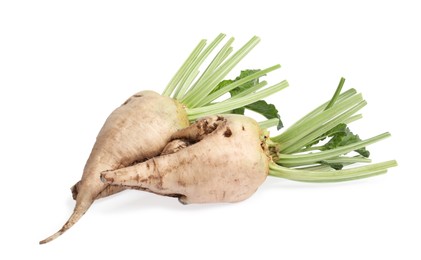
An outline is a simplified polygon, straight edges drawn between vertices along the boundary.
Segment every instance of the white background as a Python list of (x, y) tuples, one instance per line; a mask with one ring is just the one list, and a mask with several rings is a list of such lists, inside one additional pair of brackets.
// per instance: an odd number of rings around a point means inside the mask
[[(0, 259), (7, 259), (176, 259), (420, 259), (421, 227), (420, 223), (421, 173), (419, 169), (420, 54), (420, 10), (415, 1), (204, 1), (0, 1), (0, 134), (1, 182)], [(253, 197), (241, 203), (182, 206), (177, 200), (140, 192), (129, 191), (96, 202), (82, 219), (63, 236), (49, 244), (41, 246), (37, 242), (61, 227), (74, 208), (69, 187), (79, 179), (97, 133), (108, 114), (134, 92), (146, 89), (161, 91), (198, 41), (203, 38), (211, 39), (221, 32), (236, 37), (234, 47), (238, 48), (254, 35), (260, 36), (262, 41), (237, 68), (261, 68), (280, 63), (284, 67), (267, 78), (271, 84), (286, 78), (291, 86), (270, 99), (278, 106), (285, 125), (291, 124), (306, 112), (330, 97), (341, 76), (346, 78), (345, 88), (356, 87), (370, 103), (363, 111), (365, 118), (351, 127), (364, 138), (389, 130), (393, 137), (371, 147), (374, 161), (397, 159), (400, 167), (391, 169), (388, 174), (369, 179), (339, 184), (308, 184), (269, 178)]]

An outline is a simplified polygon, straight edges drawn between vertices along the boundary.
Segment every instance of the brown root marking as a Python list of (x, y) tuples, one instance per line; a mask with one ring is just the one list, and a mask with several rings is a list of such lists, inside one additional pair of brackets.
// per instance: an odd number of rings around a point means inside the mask
[(114, 178), (110, 177), (106, 177), (102, 176), (101, 177), (103, 181), (104, 182), (113, 184), (112, 183), (114, 182)]
[(140, 183), (142, 180), (143, 182), (143, 180), (140, 175), (136, 175), (136, 179), (137, 183)]
[(109, 196), (115, 194), (124, 190), (124, 187), (111, 185), (106, 185), (106, 186), (95, 198), (95, 200)]
[(192, 143), (185, 139), (177, 139), (168, 143), (165, 147), (161, 153), (161, 155), (165, 155), (174, 153), (179, 151), (180, 150), (185, 148), (191, 144)]
[(220, 115), (216, 117), (212, 117), (204, 118), (199, 120), (195, 123), (188, 127), (178, 131), (172, 135), (171, 140), (176, 140), (176, 139), (188, 141), (191, 144), (198, 142), (208, 135), (214, 132), (218, 127), (222, 127), (226, 123), (226, 119)]
[(187, 183), (185, 181), (179, 180), (178, 179), (177, 184), (181, 187), (187, 187)]
[(150, 175), (148, 178), (149, 183), (156, 183), (156, 188), (160, 190), (163, 190), (163, 172), (162, 174), (159, 170), (159, 167), (157, 167), (157, 163), (155, 159), (153, 157), (152, 160), (154, 167), (154, 174)]
[(134, 94), (134, 95), (126, 100), (122, 105), (123, 106), (129, 103), (132, 99), (133, 98), (143, 97), (143, 95), (141, 94)]
[(159, 195), (169, 197), (178, 198), (185, 195), (182, 194), (174, 193), (162, 193), (151, 190), (147, 188), (134, 186), (129, 186), (121, 185), (127, 189), (143, 191), (148, 192)]
[(75, 201), (76, 200), (79, 190), (80, 182), (79, 180), (76, 184), (71, 187), (72, 197)]
[(230, 128), (228, 127), (227, 127), (223, 135), (226, 137), (230, 137), (232, 134), (232, 132)]
[(207, 135), (211, 133), (216, 130), (218, 126), (222, 123), (226, 121), (224, 117), (220, 116), (217, 116), (216, 121), (212, 123), (212, 118), (207, 119), (198, 122), (199, 129), (202, 129), (205, 135)]
[(203, 131), (205, 135), (208, 134), (212, 133), (216, 128), (217, 128), (218, 124), (219, 123), (215, 122), (214, 123), (210, 125), (208, 121), (206, 119), (202, 124), (200, 123), (198, 124), (199, 128), (199, 129)]
[(122, 105), (123, 106), (127, 104), (131, 101), (132, 98), (130, 98), (126, 100)]
[(141, 160), (136, 160), (126, 166), (120, 166), (115, 169), (118, 169), (123, 168), (128, 166), (132, 166), (146, 161), (148, 158), (145, 158)]
[(187, 196), (183, 195), (179, 197), (178, 198), (179, 202), (184, 205), (188, 205), (189, 204), (188, 201)]

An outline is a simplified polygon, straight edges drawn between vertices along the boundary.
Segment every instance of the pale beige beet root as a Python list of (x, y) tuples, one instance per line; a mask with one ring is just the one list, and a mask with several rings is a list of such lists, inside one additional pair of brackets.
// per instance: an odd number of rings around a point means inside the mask
[(133, 95), (122, 105), (111, 113), (104, 124), (98, 135), (94, 146), (85, 166), (81, 180), (73, 191), (76, 201), (76, 205), (72, 214), (69, 219), (59, 231), (51, 236), (44, 240), (40, 241), (41, 244), (46, 243), (58, 237), (76, 223), (89, 208), (95, 199), (109, 195), (116, 192), (121, 191), (123, 187), (110, 186), (100, 181), (100, 173), (104, 171), (117, 169), (131, 165), (137, 162), (146, 160), (160, 154), (163, 149), (170, 139), (172, 133), (188, 125), (187, 115), (184, 108), (176, 101), (168, 97), (162, 96), (152, 91), (143, 91)]
[(102, 180), (109, 184), (140, 189), (163, 195), (179, 197), (180, 202), (185, 204), (192, 203), (237, 202), (246, 199), (252, 195), (264, 181), (268, 174), (269, 157), (265, 148), (265, 144), (261, 139), (261, 131), (258, 125), (254, 120), (244, 116), (236, 115), (224, 115), (204, 118), (184, 129), (177, 132), (172, 136), (172, 140), (165, 149), (167, 154), (158, 156), (144, 162), (128, 167), (102, 173)]

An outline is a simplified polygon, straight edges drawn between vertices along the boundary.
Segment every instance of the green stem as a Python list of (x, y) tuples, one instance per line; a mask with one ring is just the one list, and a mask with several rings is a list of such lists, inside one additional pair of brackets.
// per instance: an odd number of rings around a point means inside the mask
[(219, 103), (212, 104), (202, 107), (186, 109), (188, 116), (189, 120), (194, 120), (201, 117), (208, 115), (213, 115), (223, 113), (234, 109), (240, 107), (242, 107), (255, 102), (273, 94), (287, 87), (288, 85), (287, 81), (283, 81), (263, 90), (256, 92), (244, 97), (238, 98), (234, 98), (223, 101)]
[(380, 174), (386, 173), (388, 168), (397, 166), (397, 162), (394, 160), (383, 162), (348, 169), (332, 171), (328, 170), (321, 170), (313, 171), (309, 170), (293, 169), (286, 167), (281, 166), (274, 163), (270, 163), (270, 167), (269, 174), (272, 176), (279, 177), (296, 181), (309, 182), (331, 182), (346, 181), (370, 177)]
[[(227, 93), (231, 90), (241, 85), (250, 81), (258, 78), (265, 75), (270, 72), (280, 68), (281, 66), (278, 64), (271, 67), (261, 70), (250, 75), (225, 86), (222, 88), (212, 93), (203, 99), (198, 105), (199, 107), (205, 105), (206, 105), (215, 100), (226, 93)], [(257, 87), (260, 88), (261, 86)]]
[(306, 121), (294, 127), (288, 128), (285, 132), (280, 135), (271, 139), (282, 144), (282, 150), (286, 149), (290, 146), (297, 140), (302, 138), (321, 126), (335, 117), (354, 106), (355, 106), (363, 101), (362, 94), (357, 95), (353, 96), (342, 102), (335, 103), (334, 109), (325, 110), (321, 113), (310, 118)]
[(214, 58), (210, 63), (202, 74), (197, 81), (193, 84), (189, 83), (182, 86), (179, 89), (176, 93), (175, 98), (178, 100), (182, 100), (186, 95), (187, 94), (195, 90), (197, 85), (200, 85), (202, 82), (207, 80), (212, 77), (213, 74), (215, 70), (229, 55), (233, 50), (231, 46), (232, 42), (233, 44), (234, 39), (232, 36), (224, 45)]
[[(327, 101), (310, 112), (297, 121), (287, 129), (293, 129), (299, 125), (300, 125), (306, 122), (313, 117), (323, 111), (324, 111), (329, 101)], [(336, 103), (337, 104), (343, 101), (344, 100), (346, 100), (357, 93), (355, 89), (350, 89), (340, 95), (339, 96)]]
[(344, 121), (343, 123), (348, 125), (349, 124), (360, 119), (362, 119), (362, 114), (356, 114), (358, 115), (354, 115), (350, 117), (345, 120)]
[(172, 93), (179, 83), (183, 76), (187, 74), (189, 70), (190, 64), (195, 60), (202, 50), (206, 45), (206, 40), (202, 39), (198, 44), (192, 52), (188, 57), (183, 64), (170, 81), (165, 89), (162, 94), (164, 96), (171, 96)]
[[(320, 182), (341, 181), (363, 178), (383, 173), (389, 168), (397, 165), (396, 160), (359, 167), (344, 169), (342, 167), (357, 163), (370, 163), (369, 154), (365, 147), (390, 136), (389, 132), (364, 140), (362, 140), (350, 131), (347, 124), (362, 118), (361, 114), (353, 115), (366, 105), (366, 101), (353, 89), (340, 94), (344, 82), (342, 78), (332, 98), (306, 115), (278, 136), (273, 137), (267, 141), (269, 152), (273, 160), (270, 166), (270, 175), (298, 181)], [(360, 155), (351, 157), (345, 155), (355, 150)], [(323, 146), (315, 146), (318, 142), (323, 140), (327, 141)]]
[[(292, 138), (285, 143), (281, 152), (287, 153), (291, 153), (299, 151), (303, 147), (307, 145), (312, 142), (320, 136), (336, 126), (340, 124), (345, 122), (348, 118), (364, 107), (367, 103), (365, 101), (361, 101), (354, 106), (350, 109), (341, 114), (333, 116), (331, 120), (325, 123), (324, 120), (329, 117), (321, 118), (319, 122), (323, 123), (312, 123), (316, 126), (320, 126), (315, 129), (309, 128), (309, 133), (304, 133), (298, 137)], [(311, 122), (308, 124), (312, 124)]]
[(332, 164), (343, 164), (364, 163), (371, 163), (371, 159), (370, 159), (360, 156), (349, 157), (345, 156), (338, 156), (338, 157), (330, 159), (324, 160), (325, 163)]
[(188, 88), (199, 73), (199, 68), (210, 54), (223, 39), (226, 36), (223, 34), (219, 34), (209, 45), (205, 50), (198, 55), (189, 65), (189, 67), (180, 83), (176, 90), (175, 95), (176, 96), (179, 94), (180, 90), (184, 90), (184, 91)]
[[(362, 118), (362, 114), (358, 114), (347, 118), (341, 122), (338, 123), (348, 124), (347, 125), (353, 122)], [(306, 147), (304, 144), (302, 147), (299, 151), (296, 152), (305, 152), (319, 150), (324, 146), (316, 146)], [(314, 142), (317, 142), (322, 140), (325, 139), (325, 136), (320, 136), (311, 140)], [(308, 142), (306, 139), (305, 143), (308, 144)]]
[(267, 129), (271, 127), (277, 126), (279, 122), (279, 119), (277, 118), (271, 118), (273, 119), (268, 119), (258, 123), (260, 128), (263, 129)]
[[(225, 86), (218, 90), (214, 90), (229, 72), (257, 45), (260, 40), (257, 36), (252, 37), (249, 41), (236, 52), (231, 55), (233, 51), (232, 44), (235, 39), (231, 37), (216, 54), (207, 66), (203, 73), (199, 71), (209, 56), (217, 47), (226, 35), (220, 33), (207, 47), (205, 39), (199, 42), (199, 43), (173, 77), (165, 89), (162, 95), (172, 97), (184, 105), (189, 119), (193, 120), (205, 115), (220, 113), (226, 113), (257, 101), (282, 89), (287, 85), (285, 81), (275, 85), (270, 88), (259, 90), (267, 85), (266, 81), (259, 82), (257, 81), (250, 85), (246, 83), (257, 79), (279, 68), (281, 65), (276, 65), (257, 72), (240, 79), (236, 79), (234, 83)], [(228, 92), (244, 85), (248, 85), (237, 95), (222, 99), (220, 98)]]
[[(329, 165), (327, 164), (320, 164), (316, 165), (313, 165), (296, 168), (293, 168), (298, 170), (315, 171), (334, 171), (336, 170)], [(344, 167), (356, 163), (360, 162), (363, 163), (371, 163), (371, 160), (368, 159), (361, 156), (350, 157), (352, 158), (360, 158), (365, 159), (370, 161), (352, 161), (344, 162), (342, 163)]]
[(377, 136), (361, 141), (351, 144), (344, 146), (338, 147), (334, 149), (315, 153), (301, 154), (285, 154), (279, 153), (279, 159), (276, 163), (283, 165), (294, 166), (303, 165), (307, 165), (319, 162), (320, 161), (330, 159), (342, 155), (369, 145), (375, 143), (388, 137), (390, 137), (390, 133), (386, 132)]
[(344, 83), (345, 83), (345, 79), (342, 77), (340, 80), (339, 84), (333, 96), (328, 104), (325, 109), (326, 110), (332, 107), (333, 105), (337, 100), (342, 90)]
[(200, 84), (196, 85), (194, 89), (185, 96), (181, 101), (183, 103), (188, 107), (193, 108), (197, 106), (223, 79), (233, 68), (243, 58), (255, 47), (260, 40), (259, 38), (255, 36), (240, 49), (234, 54), (229, 58), (215, 70), (214, 75)]

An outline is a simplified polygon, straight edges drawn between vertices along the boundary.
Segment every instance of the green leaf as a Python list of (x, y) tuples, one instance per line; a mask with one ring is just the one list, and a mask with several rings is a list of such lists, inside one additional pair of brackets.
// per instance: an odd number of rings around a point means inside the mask
[[(272, 104), (268, 104), (265, 100), (260, 100), (256, 102), (248, 105), (244, 107), (238, 108), (232, 111), (233, 114), (239, 114), (243, 115), (246, 109), (253, 111), (262, 115), (267, 119), (271, 119), (275, 118), (279, 120), (277, 127), (278, 130), (282, 128), (283, 124), (281, 120), (277, 108)], [(248, 69), (250, 70), (245, 70), (241, 71), (239, 76), (238, 76), (233, 80), (225, 80), (221, 81), (213, 91), (214, 92), (222, 88), (227, 85), (246, 77), (261, 70), (254, 70)], [(230, 91), (231, 96), (233, 97), (248, 89), (253, 87), (260, 83), (259, 78), (255, 79), (247, 82), (235, 88)]]
[[(256, 78), (256, 79), (249, 81), (234, 89), (230, 91), (231, 96), (235, 96), (243, 91), (252, 87), (260, 83), (259, 78)], [(234, 82), (241, 79), (246, 77), (259, 71), (261, 70), (244, 70), (242, 71), (241, 71), (239, 76), (235, 78)]]
[(213, 89), (211, 93), (215, 92), (220, 89), (234, 82), (234, 80), (224, 80), (219, 83), (218, 84), (215, 88), (216, 89)]
[(313, 146), (321, 141), (325, 140), (328, 137), (333, 137), (337, 135), (339, 135), (345, 132), (347, 127), (346, 124), (340, 124), (335, 127), (331, 129), (322, 135), (320, 136), (312, 142), (306, 145), (306, 148), (309, 148)]
[[(321, 141), (325, 140), (326, 138), (330, 138), (328, 142), (321, 146), (316, 147), (318, 150), (323, 151), (334, 149), (343, 146), (361, 141), (360, 137), (357, 135), (352, 133), (349, 128), (346, 124), (339, 124), (316, 139), (310, 144), (306, 145), (306, 150), (312, 147)], [(361, 148), (354, 151), (366, 158), (369, 158), (370, 152), (365, 148)]]
[(359, 153), (361, 155), (364, 157), (368, 158), (370, 156), (370, 152), (364, 147), (363, 148), (355, 150), (355, 152)]
[[(339, 131), (335, 133), (329, 141), (324, 145), (323, 145), (321, 150), (330, 150), (339, 147), (354, 143), (361, 141), (361, 138), (357, 135), (352, 133), (348, 127), (347, 128), (344, 123), (345, 127), (343, 131)], [(367, 158), (368, 158), (370, 154), (370, 152), (364, 148), (361, 148), (354, 151)]]
[(283, 124), (278, 113), (278, 111), (274, 105), (273, 104), (269, 104), (265, 101), (264, 100), (260, 100), (256, 102), (249, 105), (245, 106), (246, 109), (253, 111), (262, 115), (268, 119), (270, 119), (275, 118), (279, 120), (277, 127), (278, 130), (282, 128)]
[(232, 114), (235, 114), (244, 115), (245, 111), (245, 107), (242, 107), (232, 110)]
[(343, 169), (344, 165), (341, 163), (331, 163), (324, 161), (323, 161), (318, 162), (322, 165), (326, 165), (334, 169), (335, 170), (339, 170)]

